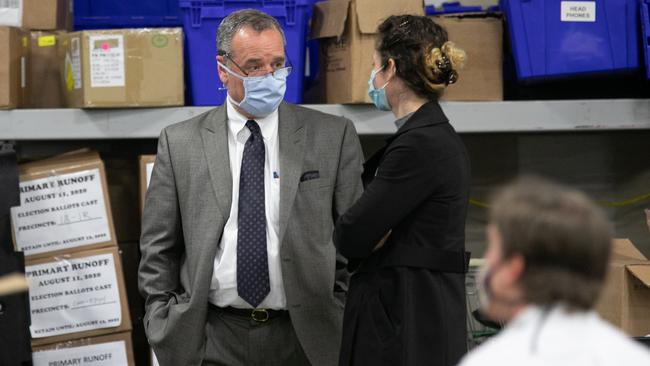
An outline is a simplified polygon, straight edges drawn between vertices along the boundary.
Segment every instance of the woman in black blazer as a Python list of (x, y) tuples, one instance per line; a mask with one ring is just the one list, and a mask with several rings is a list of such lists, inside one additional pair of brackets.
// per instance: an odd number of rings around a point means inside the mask
[(369, 94), (378, 108), (392, 111), (397, 120), (398, 131), (387, 140), (387, 145), (367, 161), (364, 167), (365, 194), (337, 222), (333, 240), (341, 254), (348, 258), (350, 268), (355, 271), (351, 280), (345, 312), (340, 366), (419, 365), (455, 365), (466, 351), (466, 313), (464, 276), (467, 269), (469, 257), (464, 248), (464, 232), (470, 180), (470, 167), (466, 149), (437, 102), (444, 89), (458, 79), (457, 69), (464, 63), (465, 54), (448, 41), (446, 31), (426, 16), (391, 16), (379, 26), (373, 71), (369, 83)]

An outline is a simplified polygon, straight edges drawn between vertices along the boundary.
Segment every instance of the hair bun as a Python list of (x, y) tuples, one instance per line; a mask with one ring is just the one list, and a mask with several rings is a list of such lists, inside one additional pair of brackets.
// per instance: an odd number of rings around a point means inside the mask
[(456, 47), (453, 42), (445, 42), (441, 48), (435, 47), (425, 54), (425, 60), (427, 68), (425, 74), (427, 77), (427, 83), (432, 90), (439, 90), (444, 89), (447, 85), (456, 83), (458, 79), (458, 70), (463, 67), (466, 60), (466, 54), (463, 50)]
[(467, 57), (466, 52), (459, 48), (457, 48), (453, 42), (447, 41), (442, 47), (442, 53), (447, 56), (451, 63), (453, 70), (459, 70), (463, 68), (465, 64)]

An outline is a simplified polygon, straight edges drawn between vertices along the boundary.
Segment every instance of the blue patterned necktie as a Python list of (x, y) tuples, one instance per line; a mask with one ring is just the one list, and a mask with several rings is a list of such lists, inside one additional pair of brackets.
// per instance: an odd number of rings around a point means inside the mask
[(270, 285), (267, 252), (265, 202), (264, 172), (265, 158), (265, 146), (259, 125), (254, 120), (247, 120), (246, 127), (250, 130), (251, 134), (245, 144), (241, 168), (239, 191), (238, 214), (237, 261), (237, 283), (238, 295), (249, 304), (255, 308), (266, 298), (270, 291)]

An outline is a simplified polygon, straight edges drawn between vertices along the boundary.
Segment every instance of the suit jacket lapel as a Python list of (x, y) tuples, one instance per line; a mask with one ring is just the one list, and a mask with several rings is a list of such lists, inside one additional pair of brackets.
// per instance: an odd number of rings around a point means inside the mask
[(208, 169), (214, 191), (216, 195), (217, 203), (224, 219), (227, 220), (230, 214), (232, 197), (232, 176), (230, 168), (230, 163), (228, 142), (227, 119), (226, 107), (225, 104), (216, 109), (207, 116), (203, 127), (201, 130), (201, 136), (206, 160), (208, 165)]
[(279, 124), (278, 128), (279, 138), (280, 168), (280, 243), (282, 243), (297, 190), (302, 170), (305, 142), (305, 130), (304, 122), (297, 119), (295, 115), (288, 106), (282, 103), (279, 109)]

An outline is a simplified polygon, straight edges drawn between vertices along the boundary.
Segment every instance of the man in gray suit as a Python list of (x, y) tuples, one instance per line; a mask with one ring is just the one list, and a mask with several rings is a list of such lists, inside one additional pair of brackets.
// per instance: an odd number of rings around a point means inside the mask
[(139, 285), (146, 302), (145, 326), (148, 338), (162, 366), (195, 365), (336, 365), (338, 357), (343, 309), (348, 278), (344, 262), (331, 242), (333, 223), (361, 194), (362, 151), (353, 124), (348, 120), (282, 102), (290, 68), (285, 67), (284, 34), (275, 19), (259, 11), (247, 10), (233, 13), (224, 19), (218, 30), (218, 70), (220, 78), (229, 91), (225, 104), (190, 120), (165, 128), (160, 135), (157, 156), (143, 212)]

